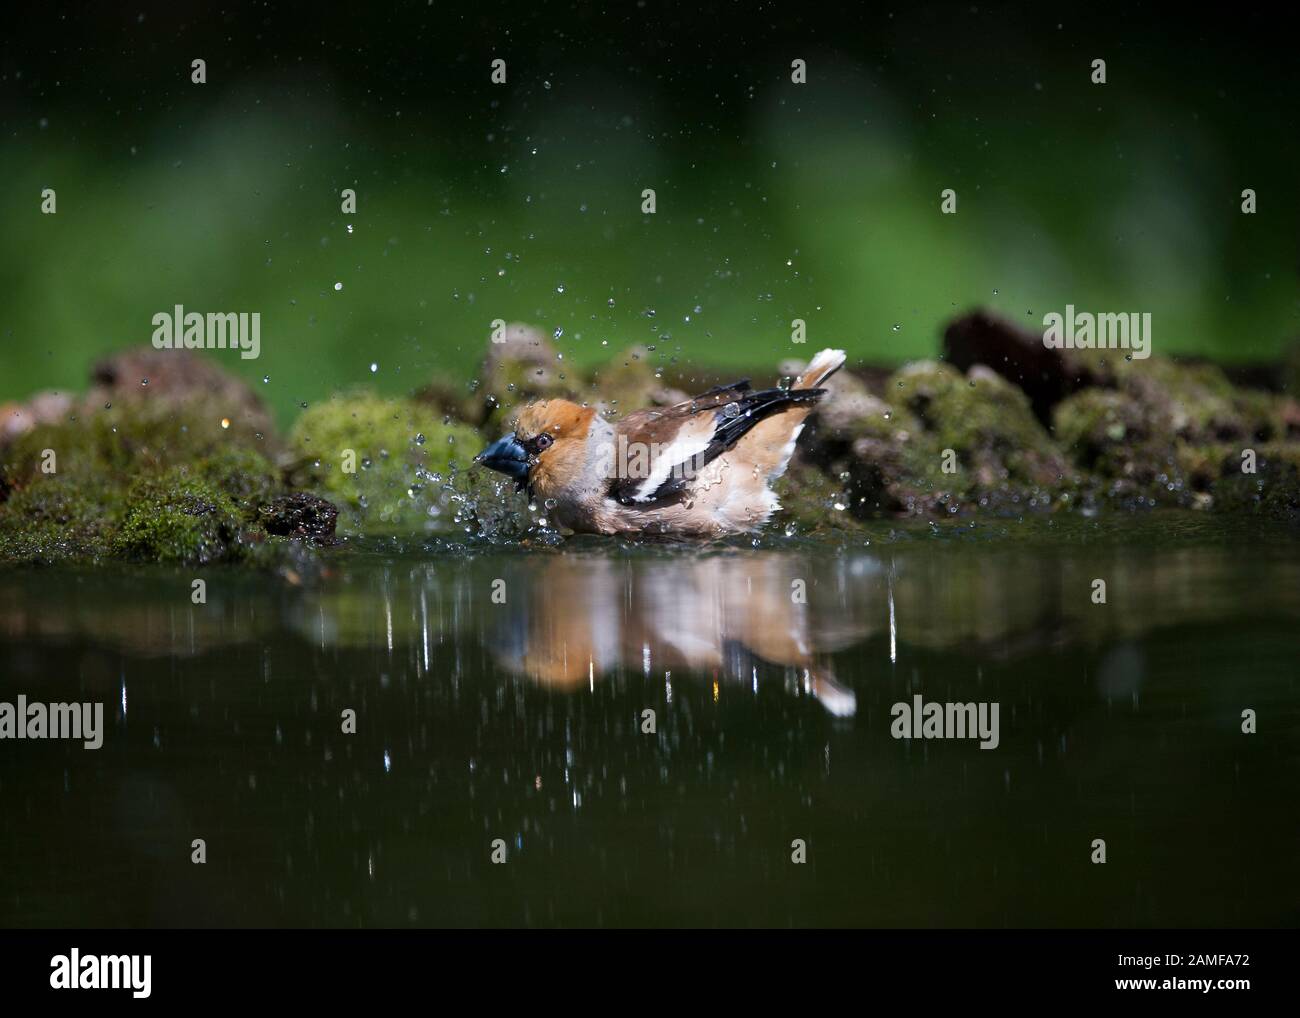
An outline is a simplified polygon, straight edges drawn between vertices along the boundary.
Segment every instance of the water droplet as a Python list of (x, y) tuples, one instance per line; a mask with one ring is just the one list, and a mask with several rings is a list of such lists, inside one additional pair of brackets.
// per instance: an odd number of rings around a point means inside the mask
[(417, 445), (424, 445), (426, 442), (426, 436), (422, 433), (417, 433), (414, 440)]
[(377, 373), (378, 367), (377, 362), (372, 362), (369, 367), (371, 373)]
[(340, 291), (343, 289), (343, 285), (341, 281), (334, 283), (334, 291)]

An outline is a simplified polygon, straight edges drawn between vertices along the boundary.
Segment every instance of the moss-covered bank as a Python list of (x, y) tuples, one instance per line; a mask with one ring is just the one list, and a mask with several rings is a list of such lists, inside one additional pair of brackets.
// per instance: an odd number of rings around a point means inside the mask
[[(345, 535), (528, 535), (546, 509), (528, 506), (505, 479), (472, 466), (474, 454), (508, 428), (515, 407), (535, 398), (563, 395), (590, 403), (612, 418), (640, 406), (673, 403), (720, 380), (708, 370), (691, 374), (647, 348), (622, 350), (590, 374), (571, 373), (546, 336), (526, 325), (513, 325), (490, 344), (476, 379), (432, 378), (410, 398), (385, 398), (366, 392), (340, 394), (305, 409), (282, 439), (255, 393), (211, 362), (187, 352), (131, 351), (95, 365), (85, 395), (46, 393), (0, 409), (0, 565), (109, 560), (191, 563), (299, 564), (338, 530)], [(785, 510), (775, 526), (793, 533), (850, 532), (872, 518), (1117, 511), (1176, 506), (1295, 520), (1300, 512), (1300, 407), (1290, 394), (1235, 386), (1218, 367), (1159, 359), (1053, 363), (1038, 351), (1020, 356), (1034, 340), (986, 315), (952, 327), (966, 371), (942, 360), (915, 362), (890, 373), (850, 367), (830, 380), (831, 396), (811, 420), (779, 491)], [(789, 378), (801, 364), (787, 361), (780, 369)]]

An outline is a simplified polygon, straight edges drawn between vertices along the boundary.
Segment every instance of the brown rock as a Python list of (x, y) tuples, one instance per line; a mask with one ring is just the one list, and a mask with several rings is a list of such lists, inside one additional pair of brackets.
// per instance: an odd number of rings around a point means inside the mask
[(179, 404), (201, 399), (221, 408), (223, 416), (261, 434), (270, 435), (274, 429), (272, 417), (261, 399), (248, 384), (223, 368), (211, 358), (186, 349), (160, 350), (149, 347), (129, 349), (103, 359), (95, 364), (91, 372), (92, 389), (87, 398), (90, 409), (106, 403), (144, 401), (156, 403)]
[(1021, 388), (1029, 398), (1035, 415), (1044, 426), (1050, 426), (1053, 408), (1073, 392), (1101, 382), (1098, 371), (1067, 351), (1045, 347), (1041, 334), (1030, 331), (983, 310), (978, 310), (953, 320), (945, 329), (943, 342), (945, 359), (963, 373), (976, 364), (983, 364)]

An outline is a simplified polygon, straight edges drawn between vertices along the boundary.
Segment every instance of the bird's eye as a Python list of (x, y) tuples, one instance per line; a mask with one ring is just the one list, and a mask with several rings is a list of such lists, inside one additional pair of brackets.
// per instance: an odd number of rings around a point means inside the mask
[(546, 433), (539, 434), (535, 441), (536, 446), (539, 451), (545, 450), (553, 444), (553, 437)]

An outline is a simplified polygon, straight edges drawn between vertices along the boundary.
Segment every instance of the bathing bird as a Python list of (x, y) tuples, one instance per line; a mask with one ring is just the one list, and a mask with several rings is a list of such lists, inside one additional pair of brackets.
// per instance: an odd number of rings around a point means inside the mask
[(673, 406), (636, 410), (613, 422), (604, 418), (592, 407), (557, 398), (530, 403), (518, 413), (513, 431), (490, 445), (476, 458), (479, 463), (515, 479), (518, 487), (546, 505), (548, 516), (561, 528), (582, 533), (613, 534), (653, 533), (698, 537), (713, 537), (759, 530), (780, 505), (770, 485), (785, 471), (806, 418), (828, 390), (819, 387), (845, 363), (845, 352), (828, 348), (818, 353), (789, 388), (752, 389), (748, 380), (722, 385)]

